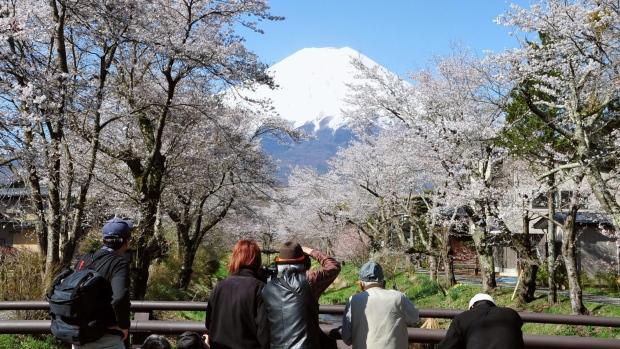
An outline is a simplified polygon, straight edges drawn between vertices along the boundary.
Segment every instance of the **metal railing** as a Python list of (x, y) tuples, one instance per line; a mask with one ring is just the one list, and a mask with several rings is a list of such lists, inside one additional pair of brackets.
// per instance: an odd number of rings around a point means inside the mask
[[(527, 348), (558, 348), (603, 349), (620, 347), (620, 339), (611, 339), (569, 336), (559, 336), (524, 334), (524, 343)], [(544, 314), (521, 312), (520, 315), (524, 322), (612, 327), (620, 327), (620, 318), (596, 316), (585, 316)], [(187, 331), (194, 331), (202, 334), (206, 329), (203, 322), (197, 321), (168, 321), (141, 319), (133, 319), (130, 329), (131, 334), (142, 333), (177, 334)], [(0, 320), (0, 334), (50, 334), (50, 320)], [(206, 311), (206, 302), (172, 302), (150, 301), (132, 301), (131, 306), (132, 311), (139, 313), (149, 312), (153, 310), (183, 310)], [(444, 338), (446, 330), (437, 330), (414, 328), (408, 328), (410, 343), (438, 343)], [(45, 310), (50, 309), (48, 303), (43, 301), (10, 301), (0, 303), (0, 311), (13, 310)], [(426, 318), (446, 318), (450, 319), (463, 311), (455, 310), (421, 308), (419, 317)], [(344, 306), (330, 305), (321, 305), (320, 314), (343, 315)], [(337, 325), (322, 324), (321, 328), (326, 333), (337, 337)]]

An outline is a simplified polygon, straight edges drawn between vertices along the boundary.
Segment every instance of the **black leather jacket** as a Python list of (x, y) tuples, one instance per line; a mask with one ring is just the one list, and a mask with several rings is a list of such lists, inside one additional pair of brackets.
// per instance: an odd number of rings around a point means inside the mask
[[(280, 278), (274, 278), (263, 288), (263, 294), (271, 330), (271, 349), (319, 349), (318, 318), (313, 320), (313, 314), (318, 314), (318, 308), (313, 312), (308, 306), (319, 307), (312, 299), (311, 291), (304, 272), (299, 272), (293, 268), (285, 269)], [(301, 300), (290, 290), (282, 285), (281, 278), (306, 301)]]

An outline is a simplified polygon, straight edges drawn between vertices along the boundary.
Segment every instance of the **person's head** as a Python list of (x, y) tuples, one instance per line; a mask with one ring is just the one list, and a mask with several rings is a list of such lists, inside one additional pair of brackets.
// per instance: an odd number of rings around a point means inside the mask
[(279, 256), (275, 258), (275, 262), (278, 268), (278, 273), (287, 268), (295, 268), (299, 271), (303, 271), (309, 269), (311, 261), (309, 257), (304, 253), (300, 244), (292, 241), (289, 241), (284, 243), (281, 247), (279, 252)]
[(123, 220), (116, 217), (106, 222), (101, 231), (102, 235), (102, 240), (104, 245), (117, 251), (123, 248), (127, 249), (129, 245), (129, 240), (131, 236), (131, 230), (133, 229), (133, 225), (131, 221), (127, 220)]
[(168, 340), (165, 338), (155, 334), (148, 336), (142, 345), (141, 349), (171, 349), (171, 346)]
[(376, 286), (385, 287), (385, 283), (383, 270), (380, 264), (371, 261), (366, 263), (360, 268), (359, 275), (360, 286), (363, 290), (373, 285)]
[(228, 268), (229, 274), (233, 274), (243, 268), (249, 269), (256, 272), (260, 269), (261, 263), (261, 255), (260, 248), (254, 239), (243, 239), (238, 241), (233, 250)]
[(494, 305), (496, 304), (494, 300), (490, 295), (482, 293), (478, 293), (470, 299), (469, 304), (469, 309), (476, 307), (476, 305), (480, 302), (490, 302)]

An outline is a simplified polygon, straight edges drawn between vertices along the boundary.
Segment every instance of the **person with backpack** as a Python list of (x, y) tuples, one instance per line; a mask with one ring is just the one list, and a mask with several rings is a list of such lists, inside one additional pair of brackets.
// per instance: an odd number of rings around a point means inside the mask
[(522, 329), (523, 322), (518, 312), (510, 308), (497, 306), (493, 298), (489, 294), (479, 293), (470, 299), (469, 306), (469, 310), (463, 312), (454, 317), (444, 338), (438, 345), (438, 349), (463, 349), (467, 348), (490, 349), (520, 349), (524, 348)]
[(124, 341), (127, 337), (130, 325), (130, 295), (129, 291), (130, 279), (130, 273), (129, 262), (122, 256), (129, 248), (131, 233), (133, 226), (132, 222), (115, 217), (105, 223), (101, 231), (103, 247), (96, 251), (87, 253), (80, 258), (75, 266), (74, 270), (92, 269), (108, 281), (111, 287), (111, 296), (108, 303), (104, 305), (105, 319), (107, 330), (105, 334), (97, 340), (84, 344), (73, 344), (73, 349), (98, 349), (102, 348), (111, 349), (125, 349)]

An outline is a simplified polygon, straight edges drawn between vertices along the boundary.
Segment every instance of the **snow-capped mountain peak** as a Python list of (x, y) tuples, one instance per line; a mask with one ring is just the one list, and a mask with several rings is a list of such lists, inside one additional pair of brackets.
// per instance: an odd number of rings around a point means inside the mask
[(378, 66), (376, 62), (349, 47), (341, 48), (304, 48), (270, 67), (267, 72), (273, 76), (278, 89), (272, 90), (265, 86), (260, 86), (254, 91), (242, 91), (241, 94), (252, 99), (270, 99), (275, 111), (283, 118), (292, 122), (294, 127), (299, 127), (313, 122), (315, 131), (324, 127), (329, 127), (335, 130), (347, 122), (340, 111), (348, 107), (344, 101), (348, 91), (346, 84), (356, 83), (356, 70), (351, 64), (351, 59), (359, 59), (369, 67)]

